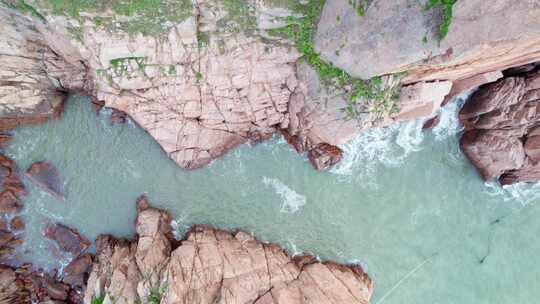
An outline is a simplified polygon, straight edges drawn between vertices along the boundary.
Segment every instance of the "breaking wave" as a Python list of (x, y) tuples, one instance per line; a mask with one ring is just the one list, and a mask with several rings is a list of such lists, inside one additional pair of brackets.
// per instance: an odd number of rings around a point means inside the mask
[(424, 137), (422, 130), (424, 120), (416, 120), (408, 122), (397, 124), (387, 127), (370, 129), (350, 142), (339, 147), (344, 151), (343, 160), (336, 166), (330, 170), (331, 173), (339, 175), (351, 175), (359, 170), (364, 170), (368, 173), (374, 171), (376, 166), (380, 164), (388, 166), (399, 166), (413, 152), (418, 151), (422, 149), (421, 144)]
[[(341, 163), (334, 167), (330, 172), (334, 174), (347, 176), (358, 173), (369, 173), (375, 170), (375, 166), (379, 164), (395, 167), (401, 165), (411, 153), (419, 151), (423, 148), (424, 134), (423, 126), (426, 120), (424, 119), (419, 119), (411, 121), (404, 122), (392, 125), (388, 127), (370, 129), (350, 142), (340, 146), (344, 152), (344, 157)], [(432, 131), (437, 141), (442, 141), (458, 135), (463, 129), (463, 125), (459, 122), (458, 115), (459, 111), (464, 103), (472, 93), (472, 91), (459, 95), (446, 105), (439, 110), (440, 121)]]
[(263, 177), (262, 183), (267, 186), (271, 186), (274, 190), (282, 199), (282, 203), (280, 211), (286, 213), (295, 213), (299, 211), (306, 203), (306, 197), (298, 193), (290, 188), (278, 179), (274, 178)]

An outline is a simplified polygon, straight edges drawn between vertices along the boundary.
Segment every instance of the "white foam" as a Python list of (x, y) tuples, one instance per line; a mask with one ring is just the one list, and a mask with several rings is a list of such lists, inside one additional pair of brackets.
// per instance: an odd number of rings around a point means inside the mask
[(262, 182), (267, 186), (271, 186), (274, 190), (282, 199), (282, 203), (280, 211), (286, 213), (295, 213), (299, 211), (306, 203), (306, 197), (300, 194), (293, 190), (285, 184), (278, 179), (274, 178), (263, 177)]
[(540, 182), (535, 183), (518, 183), (510, 185), (506, 185), (502, 187), (508, 196), (512, 199), (519, 202), (523, 207), (528, 205), (532, 203), (540, 201)]
[(367, 131), (350, 142), (340, 146), (344, 153), (344, 158), (339, 164), (330, 170), (331, 173), (339, 175), (368, 174), (374, 171), (376, 166), (381, 164), (394, 167), (402, 164), (407, 157), (412, 153), (422, 149), (421, 145), (424, 138), (422, 128), (425, 120), (416, 120), (397, 124), (384, 128), (374, 128)]

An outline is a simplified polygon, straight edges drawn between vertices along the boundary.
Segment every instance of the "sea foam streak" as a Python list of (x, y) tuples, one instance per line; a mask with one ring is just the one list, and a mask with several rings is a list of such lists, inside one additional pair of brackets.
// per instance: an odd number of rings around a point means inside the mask
[(276, 193), (282, 197), (282, 203), (280, 211), (286, 213), (295, 213), (300, 210), (300, 208), (306, 204), (306, 197), (299, 194), (295, 191), (290, 188), (278, 179), (274, 178), (263, 177), (263, 182), (265, 185), (273, 187)]

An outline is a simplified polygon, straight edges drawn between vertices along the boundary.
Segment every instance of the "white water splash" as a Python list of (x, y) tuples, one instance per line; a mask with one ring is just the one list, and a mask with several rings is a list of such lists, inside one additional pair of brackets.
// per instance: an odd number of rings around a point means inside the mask
[(339, 175), (352, 175), (353, 173), (373, 173), (377, 165), (381, 164), (394, 167), (400, 165), (411, 153), (421, 150), (421, 145), (424, 138), (422, 127), (425, 121), (420, 119), (383, 128), (375, 128), (367, 131), (350, 142), (340, 146), (344, 153), (344, 158), (339, 164), (330, 170), (331, 173)]
[(446, 105), (440, 109), (439, 113), (439, 117), (440, 121), (433, 129), (433, 133), (436, 140), (441, 141), (445, 140), (458, 134), (463, 130), (463, 126), (459, 120), (458, 115), (461, 108), (463, 104), (467, 99), (469, 95), (461, 95), (454, 99)]
[(285, 184), (278, 179), (274, 178), (263, 177), (262, 182), (267, 186), (273, 187), (276, 193), (282, 197), (282, 203), (280, 211), (286, 213), (295, 213), (299, 211), (306, 203), (306, 197), (299, 194), (295, 191), (290, 188)]
[(502, 187), (507, 194), (512, 199), (517, 201), (524, 207), (532, 203), (540, 201), (540, 183), (518, 183), (510, 185), (506, 185)]
[(187, 213), (184, 212), (175, 219), (171, 221), (171, 226), (173, 234), (174, 238), (178, 240), (179, 240), (183, 239), (186, 233), (190, 227)]

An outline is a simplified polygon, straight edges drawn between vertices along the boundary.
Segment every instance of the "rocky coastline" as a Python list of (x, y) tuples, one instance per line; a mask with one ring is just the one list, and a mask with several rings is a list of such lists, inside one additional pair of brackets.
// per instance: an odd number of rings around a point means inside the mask
[[(373, 292), (373, 283), (359, 265), (346, 265), (330, 262), (322, 262), (309, 255), (291, 255), (277, 245), (259, 241), (245, 231), (226, 231), (203, 225), (193, 225), (181, 240), (175, 239), (172, 232), (171, 217), (166, 211), (151, 207), (144, 195), (137, 200), (136, 238), (132, 240), (118, 239), (110, 235), (101, 235), (96, 239), (96, 254), (88, 253), (90, 242), (76, 230), (59, 223), (48, 223), (43, 231), (43, 236), (55, 241), (57, 249), (68, 254), (73, 258), (62, 271), (54, 270), (46, 272), (17, 258), (17, 248), (24, 239), (20, 237), (24, 231), (24, 221), (14, 214), (23, 206), (17, 195), (24, 195), (24, 190), (14, 163), (8, 158), (2, 155), (2, 167), (5, 172), (2, 184), (6, 194), (0, 200), (2, 220), (11, 218), (10, 223), (2, 222), (0, 250), (0, 300), (10, 303), (130, 303), (170, 303), (213, 303), (220, 300), (229, 303), (334, 303), (355, 303), (368, 304)], [(12, 189), (17, 189), (16, 196)]]
[[(70, 93), (79, 92), (92, 97), (96, 110), (105, 107), (113, 109), (112, 123), (123, 123), (128, 117), (148, 132), (177, 165), (188, 170), (200, 168), (245, 142), (266, 140), (279, 132), (298, 153), (305, 153), (315, 170), (325, 170), (341, 161), (344, 151), (338, 148), (369, 128), (420, 118), (430, 119), (424, 127), (434, 127), (440, 107), (459, 94), (478, 87), (459, 114), (466, 128), (460, 147), (485, 180), (498, 179), (501, 184), (540, 181), (540, 136), (537, 104), (540, 97), (540, 30), (539, 7), (530, 1), (497, 0), (497, 6), (481, 0), (459, 1), (454, 5), (454, 19), (444, 40), (436, 38), (438, 11), (425, 13), (423, 2), (410, 5), (406, 0), (382, 0), (365, 8), (366, 15), (359, 15), (344, 1), (327, 1), (320, 15), (313, 45), (318, 55), (352, 79), (376, 79), (381, 93), (400, 93), (392, 97), (392, 111), (381, 110), (373, 93), (351, 100), (356, 92), (352, 85), (329, 85), (314, 67), (301, 60), (305, 56), (288, 37), (272, 36), (271, 31), (287, 25), (285, 21), (298, 15), (293, 8), (276, 7), (269, 1), (245, 1), (250, 8), (242, 18), (219, 1), (204, 0), (184, 9), (186, 14), (154, 35), (107, 27), (102, 21), (115, 13), (90, 10), (76, 16), (55, 13), (44, 1), (29, 1), (30, 11), (21, 10), (16, 1), (0, 1), (0, 147), (9, 144), (9, 131), (22, 125), (37, 124), (60, 117), (65, 100)], [(2, 188), (0, 195), (0, 303), (95, 303), (135, 303), (159, 298), (162, 303), (358, 303), (369, 303), (374, 285), (361, 267), (319, 261), (311, 256), (292, 256), (276, 245), (263, 243), (244, 231), (227, 231), (195, 224), (181, 241), (171, 235), (170, 214), (152, 207), (144, 197), (138, 200), (137, 239), (124, 241), (107, 235), (97, 238), (95, 255), (86, 252), (91, 243), (77, 231), (60, 223), (51, 223), (43, 233), (74, 258), (63, 272), (46, 273), (16, 259), (16, 249), (23, 241), (24, 221), (20, 215), (25, 189), (14, 161), (0, 154), (0, 173)], [(54, 171), (43, 164), (26, 172), (62, 201), (64, 192)]]

